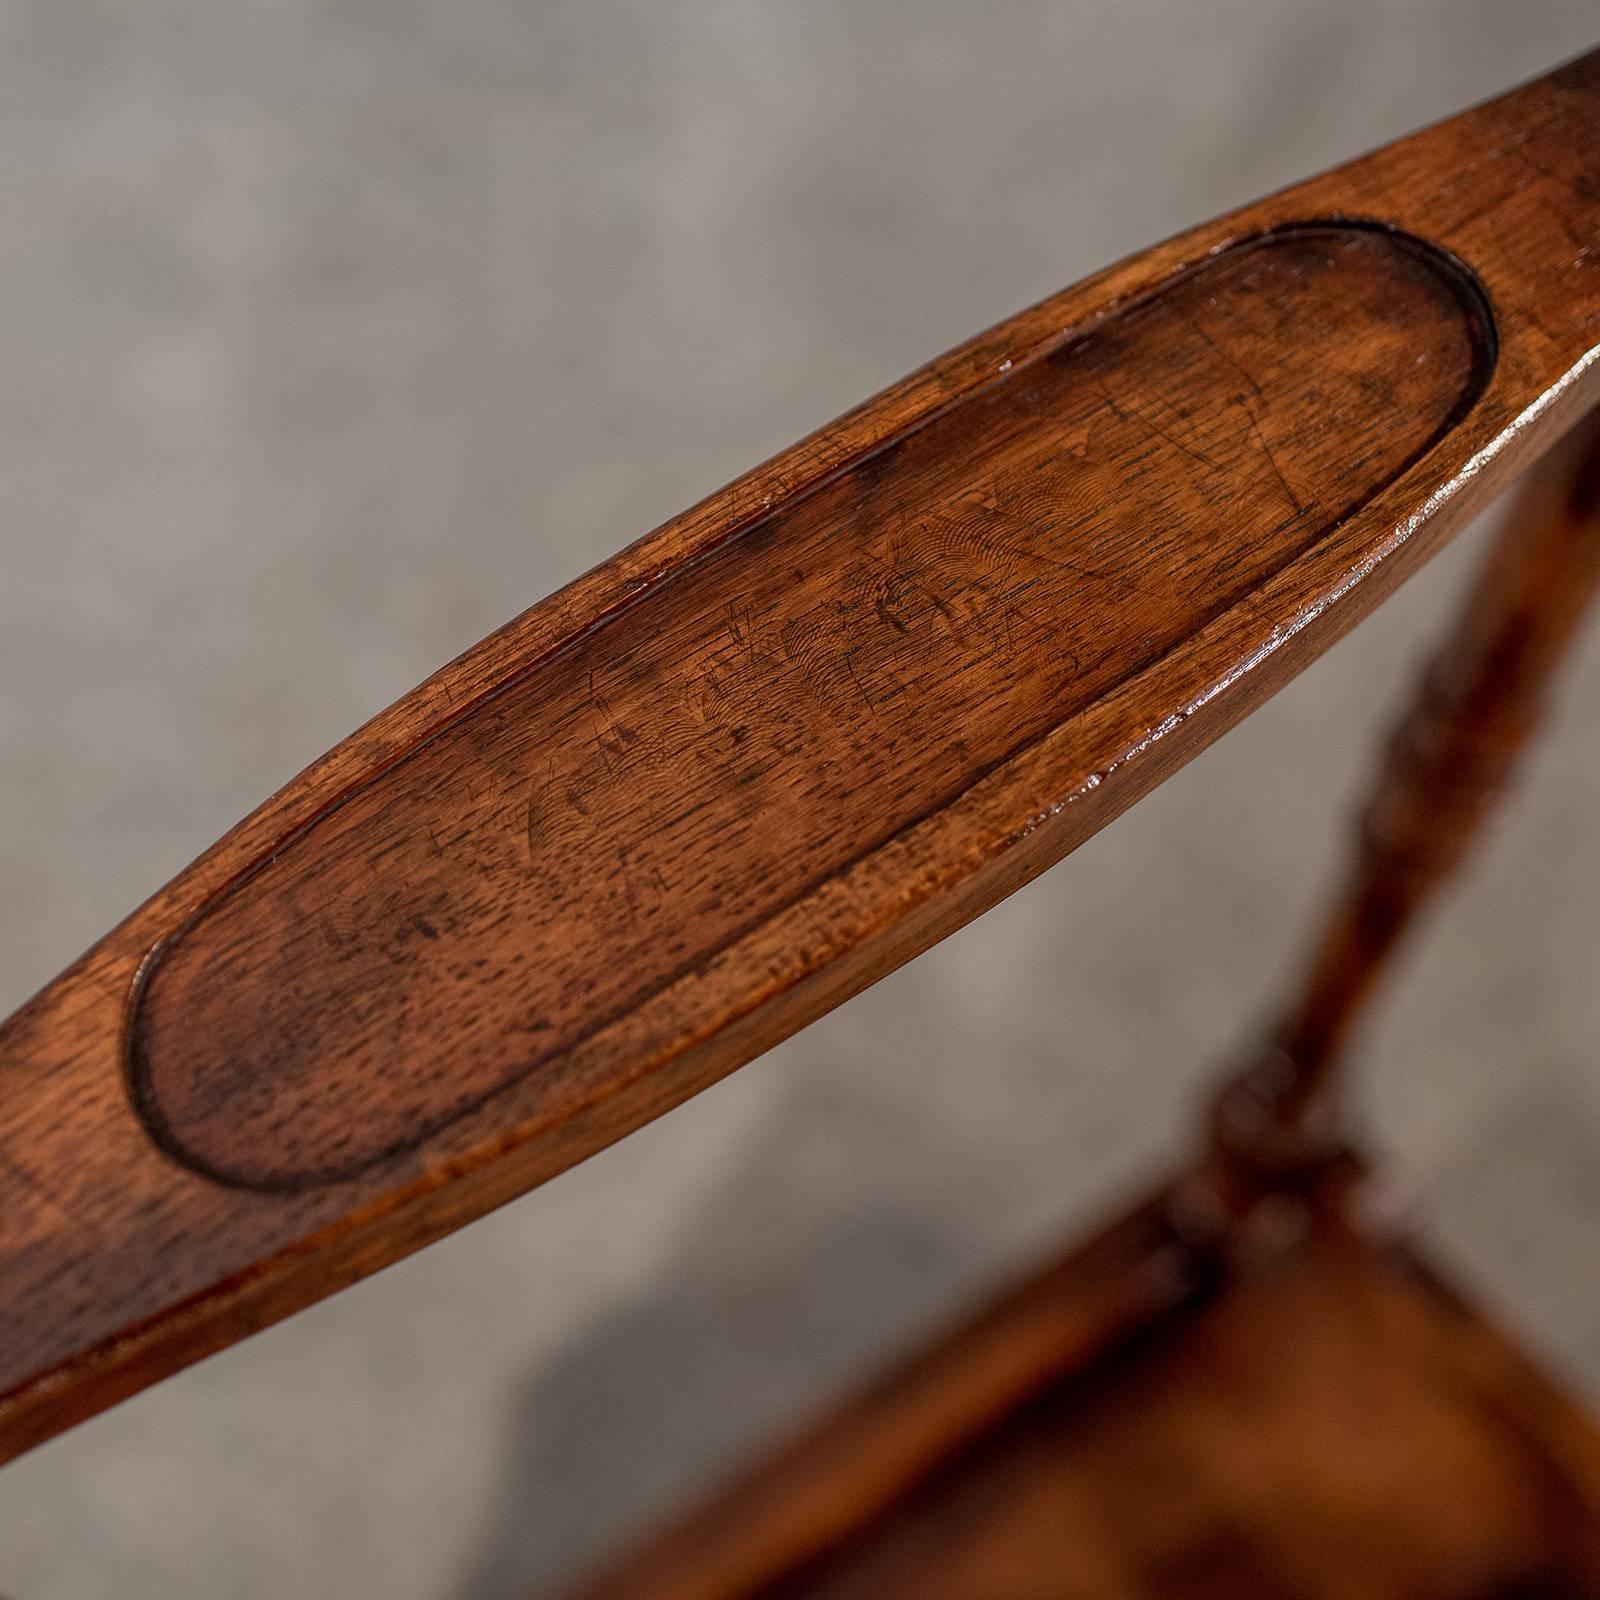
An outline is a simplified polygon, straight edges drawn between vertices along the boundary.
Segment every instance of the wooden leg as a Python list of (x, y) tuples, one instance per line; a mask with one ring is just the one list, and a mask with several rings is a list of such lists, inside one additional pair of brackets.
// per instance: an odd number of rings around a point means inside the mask
[(1588, 417), (1534, 472), (1520, 490), (1468, 602), (1392, 738), (1376, 788), (1362, 819), (1351, 872), (1313, 954), (1305, 982), (1263, 1044), (1215, 1101), (1211, 1121), (1211, 1160), (1191, 1199), (1199, 1225), (1226, 1230), (1271, 1197), (1308, 1187), (1343, 1143), (1342, 1062), (1346, 1043), (1399, 941), (1429, 898), (1462, 862), (1506, 788), (1517, 759), (1539, 720), (1550, 682), (1600, 583), (1600, 418)]
[(1400, 1242), (1377, 1235), (1347, 1202), (1364, 1171), (1340, 1138), (1336, 1107), (1341, 1052), (1390, 955), (1428, 896), (1465, 857), (1536, 723), (1547, 686), (1600, 581), (1600, 412), (1544, 463), (1518, 499), (1465, 609), (1397, 731), (1362, 825), (1351, 873), (1292, 1005), (1214, 1107), (1208, 1159), (683, 1521), (572, 1600), (954, 1600), (1070, 1594), (1088, 1600), (1184, 1595), (1600, 1600), (1600, 1429)]

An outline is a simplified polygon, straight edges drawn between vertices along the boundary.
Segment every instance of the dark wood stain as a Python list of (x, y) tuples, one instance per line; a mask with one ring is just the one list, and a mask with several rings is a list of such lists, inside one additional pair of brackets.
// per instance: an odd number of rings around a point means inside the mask
[[(0, 1026), (0, 1460), (484, 1214), (670, 1108), (916, 955), (1058, 861), (1221, 735), (1352, 627), (1600, 400), (1600, 51), (1508, 94), (1126, 259), (957, 347), (523, 613), (327, 752)], [(1469, 671), (1407, 733), (1369, 851), (1423, 887), (1445, 863), (1418, 788), (1450, 787), (1454, 839), (1469, 838), (1484, 776), (1427, 753), (1490, 727)], [(1362, 865), (1351, 893), (1359, 938), (1333, 930), (1302, 1009), (1309, 1065), (1383, 953), (1384, 926)], [(1559, 591), (1581, 590), (1558, 536), (1510, 587), (1546, 608), (1516, 660), (1535, 669), (1566, 628)], [(1270, 1242), (1277, 1209), (1261, 1204), (1224, 1234)], [(895, 1447), (922, 1451), (939, 1419), (905, 1414)], [(1098, 1339), (1106, 1301), (1051, 1313)], [(976, 1391), (940, 1401), (970, 1421)]]
[[(726, 544), (448, 726), (315, 824), (192, 922), (163, 950), (145, 985), (133, 1028), (137, 1101), (164, 1144), (203, 1172), (246, 1186), (289, 1186), (341, 1177), (410, 1144), (551, 1058), (975, 781), (1235, 603), (1396, 477), (1460, 417), (1489, 375), (1491, 337), (1478, 292), (1437, 253), (1374, 229), (1303, 227), (1244, 244), (998, 381)], [(1352, 347), (1343, 332), (1353, 321), (1373, 333)]]

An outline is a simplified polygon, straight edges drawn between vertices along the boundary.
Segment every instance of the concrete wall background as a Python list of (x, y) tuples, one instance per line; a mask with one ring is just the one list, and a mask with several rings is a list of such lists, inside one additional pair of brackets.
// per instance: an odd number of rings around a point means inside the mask
[[(0, 926), (0, 1011), (9, 1010), (269, 790), (440, 661), (639, 532), (955, 340), (1124, 252), (1488, 94), (1594, 42), (1593, 3), (1349, 0), (777, 4), (762, 0), (572, 4), (18, 0), (0, 15)], [(1056, 872), (923, 960), (685, 1109), (466, 1233), (77, 1430), (0, 1474), (0, 1590), (24, 1600), (356, 1595), (512, 1597), (556, 1578), (1091, 1216), (1172, 1150), (1196, 1086), (1272, 997), (1327, 880), (1378, 729), (1465, 574), (1480, 529), (1278, 701)], [(1364, 1048), (1373, 1118), (1444, 1250), (1570, 1374), (1600, 1394), (1599, 728), (1600, 644), (1590, 641), (1524, 798), (1419, 952)]]

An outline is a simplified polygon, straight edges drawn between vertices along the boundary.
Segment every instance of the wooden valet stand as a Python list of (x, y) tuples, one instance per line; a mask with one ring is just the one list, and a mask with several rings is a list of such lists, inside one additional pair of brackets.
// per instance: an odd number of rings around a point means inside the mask
[(1600, 572), (1600, 51), (1501, 98), (1123, 262), (968, 343), (673, 521), (476, 646), (290, 783), (0, 1029), (0, 1459), (521, 1194), (733, 1069), (997, 902), (1118, 815), (1332, 644), (1515, 476), (1527, 475), (1478, 584), (1391, 743), (1345, 886), (1283, 1019), (1229, 1073), (1192, 1164), (1148, 1200), (581, 1591), (592, 1600), (917, 1596), (921, 1600), (1152, 1596), (1524, 1600), (1600, 1597), (1600, 1427), (1426, 1269), (1375, 1207), (1343, 1111), (1340, 1069), (1351, 1028), (1420, 906), (1460, 863), (1506, 783)]

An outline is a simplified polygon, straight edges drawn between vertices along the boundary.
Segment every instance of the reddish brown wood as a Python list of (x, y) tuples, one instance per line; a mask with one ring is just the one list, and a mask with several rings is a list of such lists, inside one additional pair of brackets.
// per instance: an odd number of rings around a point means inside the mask
[(1397, 731), (1361, 829), (1356, 861), (1303, 989), (1265, 1053), (1218, 1101), (1213, 1158), (1178, 1183), (585, 1588), (582, 1600), (849, 1600), (913, 1594), (920, 1600), (1093, 1600), (1140, 1596), (1474, 1596), (1489, 1600), (1600, 1596), (1600, 1430), (1414, 1258), (1371, 1243), (1348, 1220), (1360, 1169), (1340, 1153), (1336, 1071), (1343, 1042), (1398, 940), (1469, 850), (1538, 722), (1552, 678), (1600, 583), (1600, 412), (1542, 461), (1512, 505), (1474, 590)]
[[(168, 938), (151, 956), (132, 1011), (135, 1103), (167, 1150), (197, 1170), (242, 1187), (290, 1190), (351, 1176), (418, 1144), (514, 1085), (535, 1117), (571, 1095), (558, 1063), (606, 1027), (920, 822), (1162, 657), (1380, 492), (1456, 424), (1487, 381), (1491, 337), (1474, 288), (1451, 264), (1381, 231), (1310, 227), (1272, 234), (1228, 251), (984, 389), (720, 547), (473, 707), (341, 801)], [(1372, 331), (1354, 355), (1340, 349), (1351, 320)]]
[(11, 1452), (482, 1213), (665, 1109), (910, 957), (1056, 860), (1217, 736), (1348, 628), (1594, 401), (1600, 322), (1600, 56), (1591, 56), (1511, 95), (1124, 262), (972, 341), (688, 513), (483, 642), (296, 779), (0, 1029), (0, 1456)]
[[(1081, 1349), (1062, 1306), (1101, 1303), (1175, 1258), (1160, 1196), (945, 1344), (581, 1589), (582, 1600), (1143, 1600), (1589, 1600), (1600, 1595), (1600, 1431), (1493, 1329), (1405, 1254), (1352, 1230), (1333, 1191), (1298, 1246), (1254, 1270), (1216, 1280), (1193, 1259), (1183, 1292), (1120, 1339)], [(892, 1443), (913, 1418), (937, 1413), (941, 1395), (987, 1396), (982, 1425), (954, 1430), (937, 1451), (898, 1453)], [(1021, 1379), (1001, 1394), (987, 1378), (1006, 1358)]]
[(1537, 725), (1555, 672), (1600, 588), (1600, 413), (1587, 419), (1526, 479), (1462, 614), (1424, 677), (1416, 700), (1395, 731), (1384, 768), (1362, 821), (1353, 868), (1310, 964), (1304, 985), (1258, 1057), (1220, 1097), (1214, 1121), (1218, 1152), (1234, 1176), (1234, 1207), (1264, 1181), (1269, 1187), (1314, 1164), (1342, 1138), (1341, 1049), (1406, 930), (1467, 854), (1508, 785), (1517, 760)]

